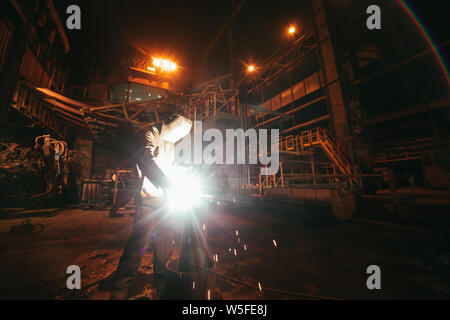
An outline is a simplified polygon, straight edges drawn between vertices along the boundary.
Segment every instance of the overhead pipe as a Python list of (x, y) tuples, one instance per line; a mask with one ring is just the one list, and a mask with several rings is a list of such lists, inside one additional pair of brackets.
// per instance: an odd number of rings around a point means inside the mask
[(45, 0), (45, 2), (49, 11), (51, 17), (57, 28), (57, 31), (62, 41), (64, 48), (64, 53), (67, 54), (70, 50), (70, 44), (62, 23), (56, 10), (54, 5), (53, 0)]

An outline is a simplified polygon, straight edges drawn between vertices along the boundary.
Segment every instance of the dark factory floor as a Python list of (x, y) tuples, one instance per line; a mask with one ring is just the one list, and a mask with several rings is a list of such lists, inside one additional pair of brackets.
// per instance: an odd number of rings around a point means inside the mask
[[(411, 220), (407, 223), (399, 219), (373, 219), (368, 212), (376, 207), (368, 203), (361, 207), (358, 217), (350, 222), (338, 222), (327, 209), (272, 203), (262, 205), (227, 207), (223, 205), (214, 208), (206, 222), (208, 243), (211, 256), (217, 255), (218, 261), (211, 271), (221, 276), (214, 276), (216, 288), (214, 299), (313, 299), (319, 297), (338, 299), (450, 299), (450, 250), (448, 244), (448, 224), (431, 220)], [(109, 218), (107, 211), (61, 210), (1, 213), (0, 218), (0, 299), (109, 299), (108, 277), (115, 269), (132, 227), (133, 217)], [(144, 257), (138, 278), (133, 285), (131, 295), (135, 297), (152, 297), (153, 288), (152, 252), (148, 251)], [(82, 290), (70, 291), (66, 288), (66, 268), (71, 265), (79, 265), (82, 271)], [(382, 274), (382, 290), (370, 292), (367, 288), (367, 268), (372, 265), (380, 266)], [(33, 224), (42, 224), (44, 229), (32, 234), (8, 234), (11, 227), (20, 224), (25, 217), (30, 217)], [(447, 208), (432, 208), (443, 213)], [(430, 211), (430, 207), (420, 207), (425, 212)]]

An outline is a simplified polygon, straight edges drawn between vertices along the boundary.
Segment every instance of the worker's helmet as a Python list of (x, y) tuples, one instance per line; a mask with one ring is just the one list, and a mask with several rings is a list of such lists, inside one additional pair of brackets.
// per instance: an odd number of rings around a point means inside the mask
[(176, 116), (167, 122), (163, 124), (160, 135), (160, 139), (172, 143), (176, 143), (190, 133), (192, 126), (192, 121), (189, 120), (181, 116)]

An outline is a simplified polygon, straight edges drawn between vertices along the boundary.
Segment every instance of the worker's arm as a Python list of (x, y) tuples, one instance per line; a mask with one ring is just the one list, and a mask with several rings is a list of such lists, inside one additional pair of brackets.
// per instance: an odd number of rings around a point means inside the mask
[(167, 189), (170, 184), (169, 180), (164, 174), (156, 163), (153, 154), (149, 148), (144, 147), (140, 148), (136, 154), (137, 163), (142, 173), (154, 186), (159, 187), (163, 189)]

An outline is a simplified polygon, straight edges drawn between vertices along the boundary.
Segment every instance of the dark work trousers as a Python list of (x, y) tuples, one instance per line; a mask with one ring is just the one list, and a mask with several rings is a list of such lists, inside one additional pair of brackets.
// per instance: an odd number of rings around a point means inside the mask
[(111, 293), (111, 299), (116, 300), (125, 300), (129, 298), (129, 290), (137, 276), (144, 255), (147, 249), (152, 248), (153, 254), (154, 288), (156, 285), (161, 293), (164, 282), (165, 266), (172, 254), (172, 233), (170, 227), (165, 221), (162, 206), (157, 206), (154, 199), (142, 199), (139, 195), (136, 198), (136, 213), (132, 233), (121, 256), (118, 267), (114, 276), (114, 287)]

